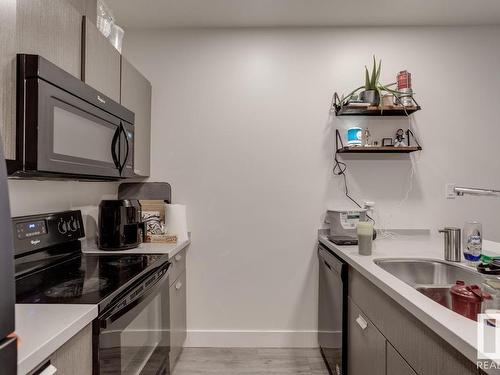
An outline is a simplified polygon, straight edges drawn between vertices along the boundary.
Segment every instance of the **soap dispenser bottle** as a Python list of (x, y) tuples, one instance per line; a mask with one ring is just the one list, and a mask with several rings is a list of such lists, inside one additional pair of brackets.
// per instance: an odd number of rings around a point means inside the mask
[(464, 247), (463, 245), (464, 258), (469, 262), (472, 263), (478, 262), (480, 259), (482, 251), (482, 226), (480, 222), (475, 221), (465, 222), (463, 234)]

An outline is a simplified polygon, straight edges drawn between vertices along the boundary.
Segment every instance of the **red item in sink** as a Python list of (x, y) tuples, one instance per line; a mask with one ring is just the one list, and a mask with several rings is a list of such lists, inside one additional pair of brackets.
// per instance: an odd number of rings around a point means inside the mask
[(452, 286), (450, 291), (452, 298), (452, 310), (472, 320), (477, 321), (477, 315), (481, 313), (481, 306), (483, 300), (492, 298), (490, 294), (483, 292), (478, 285), (465, 285), (465, 282), (461, 281), (456, 281), (456, 285)]

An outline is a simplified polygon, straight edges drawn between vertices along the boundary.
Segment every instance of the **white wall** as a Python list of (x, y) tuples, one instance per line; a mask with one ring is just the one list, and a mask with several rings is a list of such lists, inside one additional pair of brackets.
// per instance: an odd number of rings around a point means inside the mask
[[(345, 92), (363, 83), (363, 65), (369, 63), (373, 53), (383, 59), (383, 82), (393, 81), (399, 69), (407, 69), (413, 74), (414, 88), (423, 110), (415, 115), (413, 125), (425, 151), (411, 158), (349, 161), (349, 180), (352, 195), (361, 201), (365, 199), (378, 202), (379, 225), (389, 228), (437, 228), (446, 225), (462, 225), (466, 219), (478, 219), (484, 223), (486, 237), (500, 240), (498, 228), (500, 200), (481, 198), (444, 199), (445, 182), (500, 188), (500, 159), (497, 155), (500, 126), (499, 102), (500, 27), (482, 28), (385, 28), (165, 30), (126, 31), (124, 54), (153, 82), (152, 179), (172, 183), (174, 201), (187, 203), (193, 241), (188, 266), (188, 309), (189, 345), (216, 346), (315, 345), (317, 283), (316, 234), (328, 206), (345, 204), (341, 178), (332, 176), (334, 128), (368, 124), (373, 134), (389, 136), (408, 123), (400, 119), (381, 119), (365, 122), (361, 119), (337, 119), (329, 114), (330, 99), (334, 91)], [(408, 189), (412, 164), (415, 170), (411, 191), (402, 203)]]
[(11, 210), (11, 216), (17, 216), (60, 211), (72, 209), (81, 209), (84, 216), (86, 234), (88, 238), (94, 239), (96, 227), (95, 220), (86, 217), (86, 214), (91, 213), (95, 216), (96, 207), (104, 197), (113, 197), (116, 195), (118, 183), (110, 182), (88, 182), (66, 181), (51, 181), (17, 180), (13, 179), (8, 181)]

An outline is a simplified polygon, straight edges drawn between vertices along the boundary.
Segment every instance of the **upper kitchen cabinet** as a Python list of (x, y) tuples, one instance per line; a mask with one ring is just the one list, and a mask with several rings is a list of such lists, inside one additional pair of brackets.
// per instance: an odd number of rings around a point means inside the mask
[(16, 0), (2, 0), (0, 3), (0, 131), (2, 136), (5, 159), (15, 159), (15, 143), (16, 139), (15, 126), (16, 117), (15, 114), (15, 94), (16, 80), (15, 76), (16, 48), (16, 42), (14, 37), (16, 30)]
[(68, 1), (83, 15), (87, 17), (89, 20), (95, 24), (97, 24), (97, 0), (66, 0)]
[(66, 0), (17, 0), (17, 52), (21, 53), (41, 55), (43, 57), (79, 79), (81, 75), (81, 32), (82, 16), (76, 8)]
[(85, 16), (83, 24), (83, 56), (82, 79), (89, 85), (115, 101), (120, 103), (120, 83), (121, 79), (120, 74), (121, 55), (101, 33), (93, 23)]
[(135, 122), (134, 126), (135, 130), (134, 151), (134, 170), (136, 175), (146, 177), (150, 175), (150, 155), (151, 133), (151, 103), (152, 87), (150, 82), (132, 65), (122, 56), (121, 77), (121, 104), (131, 111), (135, 113)]

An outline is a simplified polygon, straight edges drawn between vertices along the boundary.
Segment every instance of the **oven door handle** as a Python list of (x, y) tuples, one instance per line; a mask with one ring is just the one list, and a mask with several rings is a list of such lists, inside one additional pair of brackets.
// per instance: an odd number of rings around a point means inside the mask
[(171, 270), (170, 263), (168, 262), (154, 269), (138, 281), (130, 288), (128, 293), (117, 301), (114, 308), (112, 308), (110, 312), (99, 319), (101, 328), (107, 328), (109, 325), (117, 320), (128, 312), (140, 302), (150, 295), (152, 290), (153, 290), (167, 278)]

